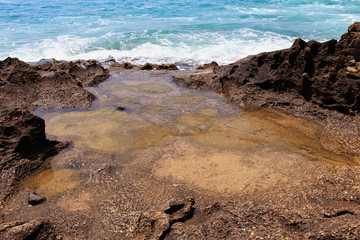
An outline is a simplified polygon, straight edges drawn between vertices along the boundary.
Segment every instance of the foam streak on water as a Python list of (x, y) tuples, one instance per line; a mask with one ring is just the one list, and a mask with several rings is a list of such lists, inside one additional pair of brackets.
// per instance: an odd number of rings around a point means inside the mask
[(259, 0), (220, 0), (215, 2), (206, 0), (193, 1), (187, 0), (152, 0), (144, 1), (126, 0), (122, 1), (106, 0), (56, 0), (52, 1), (38, 0), (31, 1), (19, 0), (0, 0), (0, 60), (9, 56), (18, 57), (26, 61), (37, 61), (42, 58), (54, 58), (66, 60), (85, 59), (96, 59), (103, 60), (110, 57), (139, 64), (146, 62), (162, 63), (171, 62), (182, 62), (194, 64), (215, 61), (226, 64), (251, 54), (289, 47), (295, 38), (301, 37), (307, 40), (314, 39), (321, 41), (332, 38), (338, 39), (351, 23), (360, 19), (360, 2), (351, 0), (302, 1), (274, 0), (265, 1)]

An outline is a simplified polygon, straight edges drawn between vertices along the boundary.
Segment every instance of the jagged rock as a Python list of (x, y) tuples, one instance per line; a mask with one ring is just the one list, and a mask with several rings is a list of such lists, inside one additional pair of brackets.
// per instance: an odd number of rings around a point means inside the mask
[(117, 62), (114, 62), (110, 64), (109, 68), (122, 68), (123, 66), (123, 65)]
[(265, 107), (279, 107), (286, 110), (294, 103), (294, 99), (298, 99), (298, 105), (303, 105), (308, 102), (324, 109), (335, 110), (342, 113), (353, 115), (360, 112), (360, 23), (354, 23), (349, 27), (348, 32), (343, 35), (339, 41), (333, 40), (322, 43), (313, 40), (306, 42), (300, 38), (296, 40), (291, 48), (277, 51), (261, 53), (257, 55), (247, 57), (229, 65), (219, 66), (215, 63), (199, 66), (206, 71), (185, 75), (175, 75), (174, 81), (183, 86), (193, 88), (221, 91), (227, 94), (233, 102), (248, 105), (253, 105)]
[(172, 225), (178, 222), (184, 222), (192, 217), (194, 213), (194, 207), (195, 202), (193, 198), (186, 198), (180, 201), (174, 200), (169, 200), (161, 210), (156, 212), (152, 212), (152, 211), (144, 213), (140, 221), (143, 221), (138, 225), (147, 226), (151, 225), (151, 232), (148, 238), (151, 239), (164, 239), (171, 230)]
[(39, 66), (35, 65), (31, 66), (15, 58), (8, 58), (0, 62), (0, 105), (11, 105), (24, 107), (32, 110), (40, 106), (45, 109), (58, 108), (89, 107), (96, 97), (93, 94), (82, 88), (82, 86), (92, 86), (109, 78), (109, 73), (97, 62), (60, 63), (53, 61), (48, 61)]
[(27, 196), (27, 200), (28, 204), (33, 206), (38, 205), (46, 201), (46, 198), (35, 192), (29, 192)]
[(108, 59), (104, 62), (110, 63), (114, 63), (117, 61), (113, 58), (109, 58), (111, 59)]
[(93, 61), (81, 62), (70, 62), (53, 64), (52, 66), (52, 70), (55, 71), (59, 70), (64, 71), (67, 73), (71, 75), (71, 76), (76, 82), (81, 84), (81, 86), (93, 86), (99, 83), (104, 81), (110, 76), (108, 72), (95, 60), (91, 60)]
[(354, 23), (349, 28), (348, 32), (343, 35), (339, 41), (333, 40), (322, 43), (313, 40), (306, 42), (299, 38), (294, 43), (291, 48), (267, 53), (262, 53), (223, 67), (221, 71), (221, 80), (224, 91), (230, 94), (237, 92), (237, 88), (242, 88), (246, 99), (252, 100), (257, 97), (248, 96), (245, 92), (249, 92), (253, 93), (252, 89), (258, 89), (276, 93), (287, 93), (300, 98), (318, 105), (323, 108), (334, 110), (347, 114), (353, 114), (360, 111), (360, 30), (360, 23)]
[(174, 75), (173, 76), (173, 81), (181, 86), (192, 89), (206, 90), (210, 90), (218, 92), (222, 92), (222, 84), (220, 80), (220, 76), (217, 73), (215, 69), (207, 69), (203, 71), (198, 71), (187, 73), (189, 72), (179, 72)]
[(206, 64), (200, 66), (195, 69), (201, 70), (204, 69), (213, 69), (219, 66), (216, 62), (213, 61), (213, 62)]
[(148, 63), (147, 63), (139, 68), (141, 68), (141, 70), (151, 70), (157, 67), (156, 66), (156, 65)]
[(179, 70), (175, 64), (161, 64), (163, 65), (159, 65), (158, 64), (157, 69), (162, 70), (170, 70), (174, 71)]
[(122, 68), (127, 69), (133, 69), (135, 66), (132, 64), (128, 62), (124, 62), (122, 65)]
[(53, 240), (57, 239), (57, 235), (55, 231), (53, 226), (46, 220), (39, 220), (35, 219), (27, 222), (13, 222), (2, 224), (0, 224), (0, 239), (29, 240), (49, 240), (53, 239)]
[(117, 62), (113, 62), (109, 67), (110, 68), (121, 68), (129, 70), (130, 69), (131, 69), (138, 67), (128, 62), (124, 62), (121, 64)]
[(10, 110), (2, 106), (0, 117), (0, 189), (0, 205), (1, 207), (11, 194), (16, 190), (20, 183), (34, 171), (41, 167), (45, 158), (54, 155), (60, 150), (66, 147), (66, 143), (61, 143), (54, 141), (50, 141), (46, 140), (44, 120), (38, 117), (33, 115), (28, 111), (24, 109), (18, 108)]

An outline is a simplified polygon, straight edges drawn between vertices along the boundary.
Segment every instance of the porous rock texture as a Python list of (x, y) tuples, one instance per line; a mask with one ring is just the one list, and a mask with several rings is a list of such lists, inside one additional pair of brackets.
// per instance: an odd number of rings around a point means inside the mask
[(109, 77), (109, 73), (98, 63), (93, 61), (87, 62), (62, 62), (52, 61), (46, 62), (41, 65), (30, 65), (15, 58), (8, 58), (0, 62), (0, 105), (5, 105), (9, 107), (11, 105), (24, 107), (28, 109), (33, 110), (38, 107), (45, 109), (60, 108), (89, 107), (96, 97), (93, 94), (82, 88), (85, 86), (92, 86), (100, 82), (104, 81)]
[(3, 207), (6, 201), (16, 190), (20, 183), (34, 171), (40, 168), (47, 157), (57, 154), (59, 150), (65, 147), (67, 143), (62, 143), (54, 141), (50, 141), (46, 139), (45, 130), (45, 123), (43, 119), (33, 115), (27, 110), (19, 108), (8, 110), (9, 109), (1, 110), (0, 121), (0, 198), (0, 207)]
[[(267, 53), (263, 53), (237, 62), (222, 68), (220, 81), (224, 91), (233, 92), (232, 88), (241, 86), (244, 90), (244, 98), (248, 97), (247, 89), (252, 90), (256, 88), (281, 94), (282, 93), (292, 94), (293, 98), (298, 97), (307, 102), (311, 102), (323, 108), (334, 110), (347, 114), (354, 114), (360, 111), (360, 31), (360, 23), (355, 23), (349, 27), (348, 32), (343, 35), (339, 41), (333, 40), (322, 43), (313, 40), (306, 42), (299, 38), (294, 43), (291, 48), (283, 50)], [(292, 99), (286, 98), (278, 104), (290, 104)]]
[(65, 63), (54, 60), (48, 61), (40, 65), (30, 65), (15, 58), (8, 58), (0, 62), (0, 128), (0, 176), (1, 180), (0, 205), (2, 205), (23, 179), (32, 172), (40, 167), (46, 157), (55, 153), (66, 145), (58, 142), (53, 142), (46, 140), (44, 120), (31, 114), (28, 110), (33, 110), (41, 105), (44, 109), (59, 108), (88, 107), (96, 97), (81, 86), (91, 86), (105, 80), (109, 77), (109, 73), (98, 63), (94, 61), (72, 63), (74, 62)]
[[(315, 178), (290, 187), (273, 186), (273, 191), (257, 194), (237, 196), (213, 195), (199, 189), (191, 190), (187, 185), (175, 184), (169, 179), (163, 182), (156, 179), (150, 174), (153, 163), (146, 164), (142, 162), (128, 166), (106, 166), (106, 162), (112, 158), (108, 155), (101, 163), (96, 162), (94, 169), (79, 190), (64, 196), (62, 201), (46, 208), (46, 203), (32, 208), (22, 208), (18, 210), (24, 215), (16, 216), (8, 212), (8, 218), (21, 218), (25, 216), (27, 220), (2, 223), (0, 218), (0, 239), (51, 239), (56, 237), (54, 225), (58, 231), (57, 237), (67, 239), (360, 239), (360, 168), (352, 166), (337, 169), (333, 174), (326, 171)], [(356, 136), (358, 123), (351, 115), (357, 116), (359, 111), (358, 49), (359, 23), (354, 23), (338, 43), (335, 39), (322, 44), (314, 41), (307, 42), (297, 39), (291, 48), (249, 57), (227, 66), (219, 66), (214, 63), (206, 65), (190, 74), (184, 73), (175, 73), (175, 81), (186, 87), (215, 90), (224, 93), (232, 103), (276, 108), (303, 117), (312, 117), (323, 122), (332, 121), (332, 126), (339, 125), (345, 135)], [(1, 147), (6, 155), (21, 161), (35, 159), (48, 141), (44, 140), (43, 122), (35, 118), (33, 124), (27, 125), (25, 120), (34, 118), (25, 110), (17, 109), (2, 113)], [(46, 63), (38, 67), (34, 67), (33, 79), (38, 79), (39, 69), (46, 75), (53, 74), (51, 69), (57, 68), (69, 78), (69, 86), (74, 83), (79, 87), (88, 84), (72, 75), (83, 70), (66, 66), (61, 67), (61, 63)], [(62, 105), (42, 97), (45, 107), (83, 106), (65, 99)], [(33, 105), (22, 101), (29, 96), (21, 91), (19, 105), (28, 107)], [(72, 193), (81, 204), (68, 205), (68, 200), (73, 198)], [(8, 78), (1, 76), (1, 87), (9, 83)], [(53, 226), (46, 220), (37, 218), (48, 214)], [(354, 154), (358, 143), (356, 138), (351, 144)], [(22, 141), (28, 142), (29, 137), (31, 144), (18, 147)], [(86, 188), (93, 189), (92, 195), (86, 196)], [(93, 182), (101, 187), (94, 189)], [(29, 136), (21, 141), (21, 136)]]
[(315, 121), (327, 128), (331, 134), (339, 138), (339, 143), (350, 147), (344, 152), (351, 152), (355, 154), (360, 154), (360, 148), (358, 142), (360, 135), (359, 115), (360, 111), (360, 23), (357, 22), (349, 26), (347, 33), (343, 34), (340, 40), (332, 40), (321, 43), (314, 40), (306, 42), (300, 38), (296, 39), (292, 46), (287, 49), (262, 53), (242, 59), (232, 64), (221, 66), (214, 64), (209, 64), (189, 74), (174, 74), (174, 81), (183, 87), (221, 92), (228, 97), (228, 101), (240, 106), (251, 107), (265, 107), (277, 109), (293, 115)]
[(39, 219), (35, 219), (28, 222), (13, 222), (2, 224), (0, 224), (0, 239), (5, 239), (28, 240), (53, 240), (57, 239), (56, 234), (52, 225), (48, 221)]
[[(360, 112), (360, 23), (354, 23), (349, 27), (348, 32), (343, 35), (339, 41), (333, 40), (321, 43), (314, 40), (306, 42), (299, 37), (289, 49), (262, 53), (242, 59), (232, 64), (221, 66), (214, 64), (204, 66), (211, 67), (214, 71), (183, 77), (175, 77), (174, 81), (181, 85), (189, 87), (221, 91), (234, 98), (239, 98), (243, 103), (265, 107), (271, 107), (283, 105), (290, 106), (296, 98), (303, 102), (311, 102), (322, 108), (333, 110), (347, 114), (354, 114)], [(260, 93), (265, 91), (268, 95), (263, 95), (259, 100)]]
[(81, 87), (85, 86), (92, 86), (107, 79), (110, 75), (100, 64), (94, 61), (71, 63), (65, 63), (52, 60), (39, 65), (30, 65), (15, 58), (8, 58), (0, 62), (0, 190), (0, 239), (55, 239), (56, 235), (53, 231), (50, 223), (45, 219), (41, 219), (12, 223), (3, 223), (2, 211), (6, 203), (17, 190), (21, 183), (35, 171), (43, 167), (45, 159), (56, 154), (68, 144), (55, 141), (50, 141), (46, 139), (44, 120), (30, 113), (29, 110), (34, 110), (39, 107), (46, 109), (58, 108), (89, 107), (96, 97)]

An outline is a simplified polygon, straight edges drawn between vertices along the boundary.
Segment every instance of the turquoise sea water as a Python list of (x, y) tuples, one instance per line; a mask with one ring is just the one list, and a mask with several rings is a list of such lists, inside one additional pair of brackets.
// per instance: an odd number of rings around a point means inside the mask
[(102, 60), (112, 57), (120, 61), (129, 61), (140, 64), (146, 62), (160, 63), (173, 62), (196, 64), (213, 61), (217, 61), (223, 64), (232, 62), (247, 55), (289, 47), (295, 38), (300, 37), (306, 40), (315, 39), (321, 41), (333, 38), (339, 39), (342, 33), (346, 32), (348, 25), (355, 21), (360, 21), (360, 1), (350, 0), (307, 1), (301, 0), (219, 0), (215, 1), (203, 0), (149, 0), (145, 1), (137, 0), (30, 0), (0, 0), (0, 60), (8, 56), (17, 57), (26, 61), (37, 61), (43, 58), (53, 58), (65, 60), (86, 59), (95, 59)]

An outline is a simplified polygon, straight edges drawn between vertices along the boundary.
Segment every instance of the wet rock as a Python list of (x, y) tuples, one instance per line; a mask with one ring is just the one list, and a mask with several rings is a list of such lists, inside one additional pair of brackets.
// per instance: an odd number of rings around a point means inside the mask
[(220, 80), (220, 76), (213, 70), (211, 69), (209, 70), (202, 71), (188, 72), (179, 72), (173, 75), (173, 81), (181, 86), (192, 89), (207, 90), (211, 90), (219, 92), (223, 91), (222, 90), (222, 84)]
[(81, 62), (74, 63), (74, 62), (55, 64), (51, 67), (55, 70), (60, 69), (66, 72), (71, 75), (72, 78), (77, 82), (81, 84), (81, 86), (93, 86), (97, 84), (106, 80), (110, 76), (108, 72), (101, 65), (101, 64), (94, 60), (93, 61)]
[(114, 63), (110, 63), (112, 64), (108, 67), (111, 68), (122, 68), (123, 66), (123, 65), (117, 62), (112, 62)]
[(254, 56), (249, 56), (234, 63), (224, 66), (213, 66), (207, 69), (190, 71), (189, 73), (173, 73), (174, 81), (181, 86), (194, 89), (211, 90), (222, 93), (227, 97), (227, 101), (238, 106), (251, 108), (261, 107), (272, 108), (283, 111), (296, 116), (314, 121), (322, 125), (329, 131), (329, 135), (336, 137), (343, 146), (341, 152), (359, 155), (360, 151), (360, 145), (357, 144), (360, 132), (360, 122), (348, 116), (360, 116), (360, 44), (360, 32), (357, 32), (360, 27), (360, 23), (354, 23), (349, 27), (348, 32), (343, 35), (339, 41), (333, 40), (321, 43), (313, 40), (306, 42), (300, 38), (296, 40), (290, 48), (278, 51), (261, 53)]
[(33, 206), (38, 205), (46, 201), (46, 198), (35, 192), (29, 192), (27, 196), (27, 200), (28, 204)]
[(195, 69), (201, 70), (206, 69), (214, 69), (219, 66), (216, 62), (213, 61), (213, 62), (206, 64), (200, 66)]
[(122, 68), (127, 69), (133, 69), (135, 66), (132, 64), (128, 62), (124, 62), (122, 65)]
[(120, 68), (128, 70), (135, 68), (136, 68), (138, 67), (128, 62), (124, 62), (121, 64), (117, 62), (112, 63), (109, 67), (110, 68)]
[(290, 109), (292, 105), (292, 100), (296, 98), (300, 99), (305, 103), (315, 104), (321, 108), (333, 110), (346, 114), (353, 115), (360, 112), (360, 30), (360, 23), (354, 23), (349, 27), (348, 32), (343, 35), (339, 41), (333, 40), (321, 43), (313, 40), (306, 42), (300, 38), (295, 41), (291, 48), (272, 52), (262, 53), (242, 59), (232, 64), (218, 67), (216, 63), (207, 64), (198, 68), (205, 70), (214, 70), (211, 72), (205, 71), (184, 76), (175, 76), (175, 81), (182, 86), (193, 88), (216, 90), (221, 86), (220, 90), (229, 95), (233, 102), (242, 102), (247, 105), (254, 105), (264, 107), (278, 107), (282, 109)]
[(156, 66), (156, 65), (148, 63), (147, 63), (139, 68), (141, 68), (141, 70), (151, 70), (157, 67)]
[(164, 64), (157, 66), (157, 69), (162, 70), (170, 70), (174, 71), (179, 70), (175, 64)]
[(126, 108), (121, 106), (118, 106), (116, 109), (116, 110), (121, 111), (125, 111)]
[(113, 58), (109, 58), (111, 59), (108, 59), (104, 62), (110, 63), (114, 63), (117, 61)]
[(0, 224), (0, 239), (11, 239), (18, 240), (23, 239), (45, 240), (58, 239), (56, 232), (53, 226), (46, 220), (39, 220), (35, 219), (30, 221), (24, 222), (13, 222), (2, 224)]

